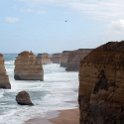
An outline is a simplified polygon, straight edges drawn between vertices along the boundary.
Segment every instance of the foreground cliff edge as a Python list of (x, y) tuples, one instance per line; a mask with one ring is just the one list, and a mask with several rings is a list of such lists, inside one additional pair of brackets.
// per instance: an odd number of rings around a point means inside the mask
[(124, 124), (124, 41), (120, 41), (122, 42), (110, 42), (97, 48), (94, 50), (86, 57), (81, 61), (79, 75), (80, 84), (79, 89), (79, 97), (80, 117), (80, 124)]
[(18, 54), (18, 56), (15, 61), (14, 77), (16, 80), (39, 80), (43, 81), (43, 68), (41, 62), (38, 58), (38, 57), (35, 56), (32, 52), (24, 51), (25, 52), (20, 52), (22, 53)]
[(11, 85), (7, 74), (6, 75), (6, 71), (4, 63), (4, 59), (2, 54), (0, 54), (0, 88), (7, 89), (11, 89)]

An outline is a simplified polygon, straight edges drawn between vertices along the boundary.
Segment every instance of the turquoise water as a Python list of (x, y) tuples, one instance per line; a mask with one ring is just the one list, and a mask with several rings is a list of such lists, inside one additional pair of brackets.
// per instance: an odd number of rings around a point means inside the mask
[[(73, 101), (77, 101), (78, 91), (78, 73), (76, 72), (67, 72), (66, 73), (65, 68), (61, 68), (59, 64), (55, 64), (43, 65), (44, 73), (44, 81), (18, 81), (14, 80), (14, 60), (16, 56), (15, 54), (6, 54), (4, 58), (5, 58), (5, 65), (10, 81), (12, 88), (8, 90), (2, 89), (0, 89), (0, 124), (21, 124), (26, 120), (36, 116), (40, 116), (42, 117), (46, 116), (47, 112), (50, 111), (66, 109), (73, 108), (77, 107), (77, 102)], [(29, 93), (34, 104), (35, 105), (31, 107), (29, 106), (21, 106), (16, 103), (15, 98), (15, 97), (20, 90), (27, 90)]]

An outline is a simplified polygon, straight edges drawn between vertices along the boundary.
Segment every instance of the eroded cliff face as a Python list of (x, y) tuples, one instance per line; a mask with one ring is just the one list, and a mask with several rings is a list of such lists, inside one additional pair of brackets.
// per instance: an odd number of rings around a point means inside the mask
[(42, 64), (50, 64), (51, 62), (51, 58), (49, 54), (48, 53), (44, 53), (42, 54), (38, 54), (37, 59), (38, 57), (39, 61), (41, 61)]
[(72, 51), (63, 51), (61, 57), (61, 62), (60, 66), (63, 67), (67, 67), (67, 66), (69, 55), (71, 52)]
[(61, 55), (63, 54), (59, 53), (56, 53), (52, 55), (51, 59), (52, 63), (56, 63), (60, 64), (61, 62)]
[(110, 42), (94, 50), (86, 57), (81, 61), (79, 75), (80, 84), (79, 87), (79, 97), (80, 117), (80, 124), (124, 124), (124, 41), (120, 42)]
[(92, 49), (81, 49), (77, 50), (70, 52), (68, 59), (67, 64), (66, 70), (69, 71), (79, 71), (79, 69), (80, 61), (92, 51)]
[(8, 76), (6, 73), (6, 71), (4, 63), (4, 59), (2, 54), (0, 54), (0, 88), (6, 89), (10, 89), (11, 87)]
[(43, 70), (41, 62), (32, 52), (25, 51), (21, 53), (20, 53), (16, 59), (15, 61), (15, 65), (14, 74), (15, 74), (14, 77), (16, 80), (41, 80), (42, 82), (43, 78)]

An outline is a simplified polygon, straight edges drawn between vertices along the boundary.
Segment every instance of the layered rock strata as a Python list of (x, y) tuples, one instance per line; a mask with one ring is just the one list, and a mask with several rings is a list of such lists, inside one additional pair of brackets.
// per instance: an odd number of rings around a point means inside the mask
[(80, 50), (76, 50), (71, 52), (70, 53), (68, 57), (67, 65), (66, 70), (69, 71), (79, 71), (79, 69), (80, 61), (92, 51), (92, 49), (78, 49)]
[(80, 82), (79, 87), (79, 98), (80, 118), (80, 124), (124, 124), (124, 41), (120, 42), (110, 42), (97, 48), (94, 50), (86, 57), (81, 61), (80, 67), (79, 78)]
[(33, 105), (33, 104), (30, 97), (29, 93), (26, 91), (20, 91), (16, 96), (16, 100), (18, 104), (23, 105)]
[(69, 56), (69, 53), (70, 55), (71, 51), (63, 51), (61, 57), (61, 62), (60, 66), (62, 67), (66, 67), (67, 65), (68, 60)]
[(4, 63), (4, 59), (2, 54), (0, 54), (0, 88), (6, 89), (10, 89), (11, 87), (11, 85), (9, 81), (8, 74), (7, 76), (6, 71)]
[(51, 59), (52, 63), (56, 63), (60, 64), (61, 62), (61, 53), (56, 53), (52, 55)]
[(38, 54), (37, 58), (38, 56), (38, 60), (39, 58), (41, 62), (43, 64), (50, 64), (51, 62), (51, 57), (48, 53), (44, 53), (42, 54)]
[(41, 62), (32, 52), (25, 51), (21, 53), (20, 53), (16, 59), (15, 61), (15, 65), (14, 74), (15, 74), (14, 77), (16, 80), (41, 80), (42, 82), (43, 78), (43, 70)]

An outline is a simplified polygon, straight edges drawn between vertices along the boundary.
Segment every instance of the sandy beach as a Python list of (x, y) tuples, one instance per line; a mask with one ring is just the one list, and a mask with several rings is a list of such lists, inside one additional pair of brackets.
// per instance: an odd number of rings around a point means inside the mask
[(77, 109), (71, 109), (69, 110), (64, 110), (60, 111), (60, 113), (58, 117), (51, 119), (50, 118), (50, 122), (52, 122), (54, 124), (79, 124), (79, 110)]
[(38, 118), (40, 117), (36, 118), (38, 117), (31, 119), (30, 119), (23, 124), (79, 124), (79, 110), (77, 109), (69, 109), (67, 110), (63, 110), (59, 111), (58, 116), (54, 118), (49, 119), (47, 118)]

